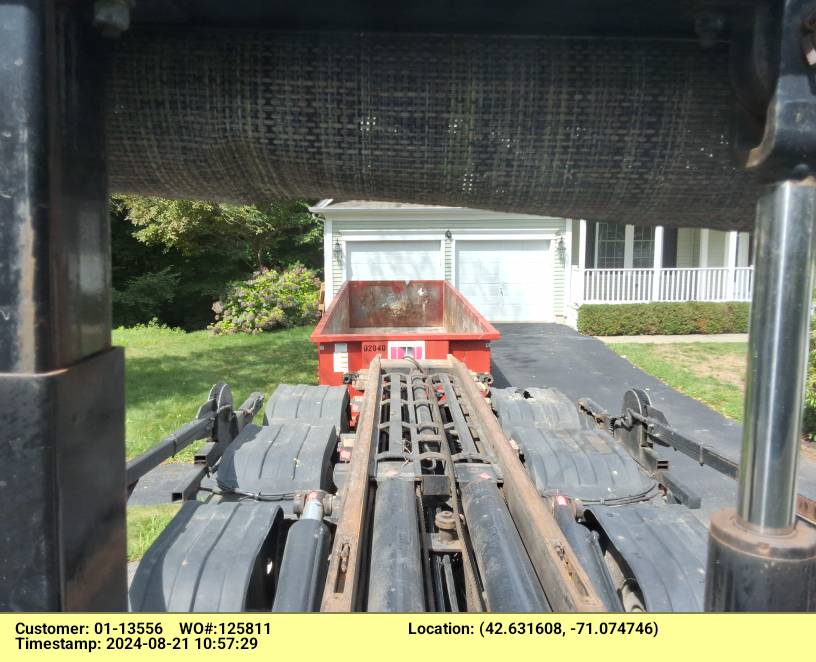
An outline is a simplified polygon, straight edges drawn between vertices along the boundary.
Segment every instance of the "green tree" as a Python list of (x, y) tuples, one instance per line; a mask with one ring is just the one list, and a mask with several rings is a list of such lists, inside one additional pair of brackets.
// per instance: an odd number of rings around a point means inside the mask
[(309, 214), (306, 202), (277, 202), (254, 206), (217, 204), (204, 202), (114, 195), (111, 200), (114, 324), (127, 326), (157, 318), (164, 323), (189, 329), (205, 328), (213, 320), (212, 305), (224, 292), (229, 283), (247, 278), (255, 271), (265, 267), (281, 269), (297, 262), (318, 270), (322, 264), (322, 225)]
[(136, 227), (135, 238), (147, 245), (177, 250), (187, 256), (199, 254), (216, 246), (221, 250), (241, 257), (251, 270), (269, 267), (282, 267), (297, 261), (317, 268), (320, 264), (320, 257), (322, 232), (320, 223), (313, 217), (305, 201), (282, 201), (251, 205), (236, 205), (196, 201), (127, 196), (119, 200), (127, 208), (126, 217)]

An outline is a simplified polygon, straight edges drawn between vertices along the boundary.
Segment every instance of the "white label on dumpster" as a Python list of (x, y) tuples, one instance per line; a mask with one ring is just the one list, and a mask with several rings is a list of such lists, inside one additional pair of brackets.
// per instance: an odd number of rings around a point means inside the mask
[(411, 357), (418, 360), (422, 360), (426, 358), (425, 353), (425, 340), (419, 340), (413, 341), (409, 340), (388, 341), (388, 359), (403, 359), (407, 357)]
[(335, 343), (334, 347), (333, 360), (334, 372), (343, 373), (348, 372), (348, 352), (347, 343)]

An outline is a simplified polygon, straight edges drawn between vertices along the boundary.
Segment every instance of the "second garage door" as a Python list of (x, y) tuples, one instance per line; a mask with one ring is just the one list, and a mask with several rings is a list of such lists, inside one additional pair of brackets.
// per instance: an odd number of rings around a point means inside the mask
[(550, 240), (512, 240), (498, 241), (456, 240), (456, 286), (489, 321), (553, 321)]
[(443, 278), (440, 241), (350, 241), (347, 245), (347, 278), (351, 280), (431, 280)]

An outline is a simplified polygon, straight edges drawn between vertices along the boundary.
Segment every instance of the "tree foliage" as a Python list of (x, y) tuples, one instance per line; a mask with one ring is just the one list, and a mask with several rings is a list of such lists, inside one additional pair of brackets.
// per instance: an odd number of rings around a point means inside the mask
[(130, 326), (157, 318), (163, 323), (188, 329), (204, 328), (213, 321), (212, 303), (221, 297), (229, 283), (245, 279), (254, 272), (268, 267), (282, 269), (297, 262), (318, 270), (322, 263), (322, 226), (309, 212), (306, 201), (275, 202), (252, 206), (129, 196), (115, 196), (111, 199), (114, 325)]
[(127, 210), (126, 217), (137, 229), (134, 234), (135, 238), (147, 245), (176, 250), (187, 256), (197, 255), (219, 245), (221, 250), (241, 256), (252, 269), (286, 266), (294, 261), (319, 264), (322, 232), (320, 224), (309, 212), (307, 203), (303, 201), (282, 201), (251, 205), (235, 205), (197, 201), (128, 196), (120, 199)]

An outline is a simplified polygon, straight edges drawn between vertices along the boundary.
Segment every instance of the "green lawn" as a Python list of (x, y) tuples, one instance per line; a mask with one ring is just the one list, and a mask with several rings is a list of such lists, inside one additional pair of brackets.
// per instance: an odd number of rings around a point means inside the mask
[(625, 343), (621, 344), (609, 344), (608, 347), (638, 367), (679, 391), (706, 404), (727, 417), (738, 421), (742, 421), (747, 349), (747, 343), (697, 343), (645, 344)]
[(179, 509), (181, 504), (174, 503), (150, 506), (129, 506), (127, 510), (127, 561), (138, 561), (167, 525)]
[[(215, 336), (203, 331), (189, 333), (179, 330), (149, 327), (140, 327), (132, 329), (116, 329), (113, 333), (113, 344), (124, 346), (126, 351), (126, 450), (129, 460), (195, 417), (198, 407), (206, 400), (210, 387), (218, 381), (226, 381), (231, 387), (236, 408), (253, 391), (262, 391), (267, 398), (279, 383), (316, 383), (317, 351), (308, 338), (312, 329), (304, 327), (256, 335), (243, 334)], [(175, 458), (180, 462), (192, 458), (194, 447), (188, 447)]]
[[(214, 336), (205, 331), (188, 333), (184, 331), (152, 327), (113, 330), (113, 342), (126, 348), (126, 452), (129, 460), (195, 417), (199, 406), (206, 400), (210, 387), (218, 381), (225, 381), (232, 387), (235, 406), (239, 406), (252, 391), (262, 391), (267, 398), (279, 383), (316, 383), (317, 357), (316, 347), (307, 340), (312, 328), (298, 328), (257, 335)], [(138, 560), (178, 510), (178, 503), (158, 506), (129, 506), (127, 515), (128, 561)], [(172, 461), (190, 461), (196, 446), (192, 445), (178, 454)]]

